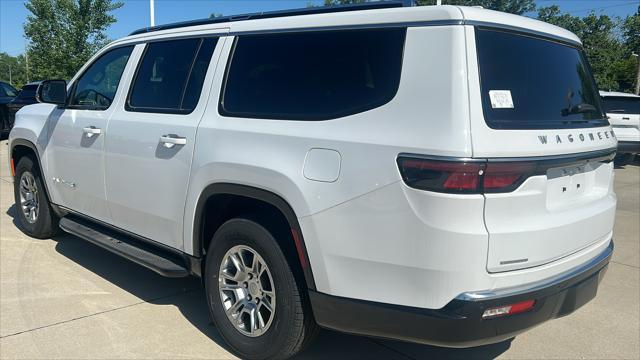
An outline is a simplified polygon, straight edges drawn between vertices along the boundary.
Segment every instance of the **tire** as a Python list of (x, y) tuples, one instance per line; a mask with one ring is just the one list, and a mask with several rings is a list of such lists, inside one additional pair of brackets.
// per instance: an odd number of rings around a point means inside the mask
[[(305, 290), (297, 281), (287, 260), (272, 233), (258, 221), (237, 217), (226, 222), (216, 232), (207, 252), (205, 268), (205, 286), (210, 315), (222, 336), (235, 354), (244, 359), (283, 359), (291, 357), (306, 347), (318, 332), (318, 327), (314, 321)], [(259, 294), (251, 297), (256, 287), (249, 282), (254, 281), (250, 276), (248, 281), (233, 281), (229, 276), (237, 266), (230, 260), (230, 254), (237, 254), (245, 268), (249, 269), (255, 256), (250, 256), (252, 251), (257, 254), (259, 261), (263, 261), (265, 266), (253, 265), (261, 271), (259, 285), (264, 294), (273, 293), (275, 297), (270, 299), (268, 295), (262, 296), (262, 306), (257, 308), (262, 320), (263, 330), (256, 329), (253, 335), (249, 334), (249, 313), (239, 315), (245, 324), (244, 329), (237, 327), (225, 310), (225, 305), (232, 310), (238, 298), (238, 291), (254, 302), (259, 302)], [(232, 287), (234, 283), (246, 289), (221, 292), (220, 283)], [(266, 303), (275, 304), (273, 313), (269, 313)], [(236, 272), (234, 276), (240, 280), (244, 273)], [(253, 309), (254, 304), (250, 304), (242, 309)], [(220, 276), (224, 272), (228, 277)]]
[[(40, 170), (35, 159), (31, 156), (23, 156), (19, 160), (15, 169), (16, 173), (14, 180), (14, 191), (16, 216), (23, 232), (31, 237), (40, 238), (48, 238), (56, 234), (59, 230), (57, 217), (54, 213), (48, 200)], [(35, 211), (31, 211), (27, 214), (25, 209), (30, 208), (33, 203), (32, 199), (35, 199)], [(21, 194), (21, 188), (26, 191)]]

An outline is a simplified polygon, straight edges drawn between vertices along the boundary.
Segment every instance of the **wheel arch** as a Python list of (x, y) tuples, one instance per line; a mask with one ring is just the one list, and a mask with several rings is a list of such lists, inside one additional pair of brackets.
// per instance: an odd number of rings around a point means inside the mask
[[(204, 188), (198, 199), (195, 211), (192, 236), (194, 256), (204, 258), (206, 247), (209, 241), (208, 236), (213, 234), (222, 223), (212, 223), (213, 229), (207, 229), (207, 216), (213, 199), (226, 200), (232, 199), (239, 200), (244, 199), (255, 204), (262, 204), (268, 208), (276, 209), (284, 220), (289, 228), (288, 246), (294, 246), (297, 260), (296, 265), (300, 267), (307, 287), (310, 291), (316, 289), (311, 267), (301, 228), (294, 210), (284, 198), (270, 191), (252, 186), (229, 183), (213, 183)], [(244, 214), (251, 214), (251, 209), (247, 209)], [(226, 209), (223, 203), (220, 208)]]
[[(12, 162), (12, 176), (14, 176), (13, 172), (13, 168), (17, 163), (22, 156), (32, 155), (37, 162), (38, 168), (44, 177), (43, 169), (39, 153), (37, 148), (35, 144), (28, 140), (20, 138), (16, 138), (11, 141), (9, 153), (9, 161)], [(47, 195), (47, 198), (49, 198), (49, 192), (47, 186), (47, 182), (43, 180), (43, 181)]]

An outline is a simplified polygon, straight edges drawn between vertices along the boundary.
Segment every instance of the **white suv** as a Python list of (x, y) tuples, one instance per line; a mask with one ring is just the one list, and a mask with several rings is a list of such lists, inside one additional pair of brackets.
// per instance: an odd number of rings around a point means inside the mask
[(46, 80), (37, 91), (41, 103), (21, 109), (9, 139), (19, 223), (26, 234), (49, 238), (58, 227), (167, 276), (202, 276), (211, 317), (233, 352), (246, 359), (283, 358), (294, 354), (310, 342), (319, 326), (350, 333), (455, 347), (466, 347), (506, 340), (544, 321), (566, 315), (593, 298), (611, 255), (616, 199), (613, 189), (613, 163), (617, 140), (603, 113), (596, 86), (578, 38), (568, 31), (533, 19), (469, 7), (442, 6), (401, 8), (384, 2), (358, 6), (221, 18), (142, 29), (103, 48), (70, 81)]
[(617, 92), (611, 92), (599, 91), (602, 98), (603, 107), (607, 115), (613, 129), (618, 140), (618, 153), (624, 160), (628, 160), (635, 155), (640, 153), (640, 96), (632, 94)]

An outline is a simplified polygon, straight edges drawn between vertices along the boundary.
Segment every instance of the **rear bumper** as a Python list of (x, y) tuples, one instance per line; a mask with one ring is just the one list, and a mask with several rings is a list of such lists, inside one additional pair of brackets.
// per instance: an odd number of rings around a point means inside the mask
[(636, 154), (640, 153), (640, 141), (618, 141), (617, 152), (620, 153), (632, 153)]
[[(433, 310), (379, 303), (333, 296), (316, 292), (310, 292), (310, 296), (315, 318), (320, 326), (343, 332), (376, 337), (395, 339), (447, 347), (469, 347), (495, 343), (509, 339), (524, 331), (551, 319), (561, 317), (571, 313), (595, 297), (598, 285), (606, 270), (613, 250), (613, 241), (608, 248), (595, 258), (583, 265), (555, 277), (526, 286), (492, 291), (463, 293), (441, 309)], [(483, 320), (482, 315), (485, 309), (520, 302), (527, 300), (536, 300), (534, 309), (524, 313), (491, 319)]]

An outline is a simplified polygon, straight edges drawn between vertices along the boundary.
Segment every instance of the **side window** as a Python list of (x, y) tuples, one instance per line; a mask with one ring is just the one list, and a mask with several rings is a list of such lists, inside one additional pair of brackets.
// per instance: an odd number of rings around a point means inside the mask
[(114, 99), (122, 74), (133, 49), (133, 46), (128, 46), (115, 49), (108, 52), (100, 57), (81, 75), (74, 85), (68, 106), (72, 108), (79, 108), (97, 110), (105, 110), (110, 106)]
[(0, 97), (4, 97), (9, 96), (5, 91), (4, 85), (3, 87), (1, 83), (0, 85)]
[(177, 113), (185, 114), (191, 112), (197, 105), (210, 61), (217, 42), (217, 38), (198, 38), (155, 42), (148, 44), (135, 76), (127, 103), (127, 111)]
[(276, 34), (242, 35), (237, 38), (232, 57), (229, 64), (223, 92), (220, 102), (220, 113), (227, 116), (297, 120), (326, 120), (358, 113), (384, 105), (395, 96), (399, 85), (406, 28), (390, 28), (385, 29), (326, 31)]

